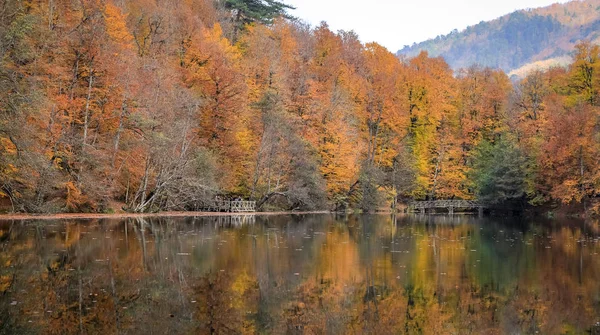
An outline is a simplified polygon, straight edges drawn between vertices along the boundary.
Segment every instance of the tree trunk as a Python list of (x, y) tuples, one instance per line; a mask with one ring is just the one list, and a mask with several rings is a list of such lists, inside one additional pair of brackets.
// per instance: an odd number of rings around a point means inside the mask
[(125, 113), (126, 109), (125, 100), (122, 105), (121, 110), (119, 117), (119, 123), (115, 137), (112, 156), (111, 161), (111, 165), (113, 169), (115, 167), (116, 157), (118, 152), (120, 141), (120, 137), (123, 130), (123, 120)]
[(580, 177), (580, 190), (582, 198), (582, 203), (584, 207), (584, 214), (588, 213), (587, 212), (587, 206), (584, 181), (584, 168), (583, 151), (583, 147), (581, 144), (579, 149)]
[(437, 181), (441, 168), (441, 164), (443, 160), (444, 156), (445, 149), (443, 145), (442, 146), (440, 152), (440, 153), (436, 162), (435, 170), (434, 174), (432, 190), (431, 189), (430, 197), (431, 199), (435, 199), (435, 194), (437, 185)]
[(82, 144), (82, 148), (84, 148), (86, 144), (88, 134), (89, 120), (89, 111), (93, 81), (93, 70), (90, 70), (90, 75), (88, 81), (88, 89), (86, 103), (84, 117), (84, 130)]

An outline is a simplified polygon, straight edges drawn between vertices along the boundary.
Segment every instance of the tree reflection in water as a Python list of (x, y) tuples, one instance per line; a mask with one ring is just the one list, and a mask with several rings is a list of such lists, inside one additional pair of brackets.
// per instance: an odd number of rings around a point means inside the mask
[(14, 222), (0, 222), (0, 334), (135, 333), (180, 333), (221, 334), (258, 333), (297, 334), (394, 333), (417, 334), (520, 333), (527, 334), (600, 333), (600, 234), (598, 224), (574, 221), (522, 222), (481, 220), (469, 217), (364, 215), (360, 216), (303, 215), (297, 216), (242, 217)]

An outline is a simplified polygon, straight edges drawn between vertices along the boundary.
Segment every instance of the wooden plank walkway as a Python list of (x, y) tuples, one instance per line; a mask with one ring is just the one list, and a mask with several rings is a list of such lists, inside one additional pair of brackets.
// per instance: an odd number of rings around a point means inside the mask
[(233, 212), (237, 213), (246, 212), (256, 212), (256, 201), (250, 201), (236, 200), (232, 201), (226, 200), (216, 200), (218, 201), (213, 201), (206, 204), (203, 209), (204, 211), (215, 212)]
[(409, 203), (409, 211), (414, 212), (427, 213), (428, 210), (442, 209), (446, 209), (449, 214), (454, 214), (454, 209), (478, 210), (480, 217), (483, 213), (483, 210), (488, 207), (483, 203), (471, 200), (434, 200), (432, 201), (416, 201)]

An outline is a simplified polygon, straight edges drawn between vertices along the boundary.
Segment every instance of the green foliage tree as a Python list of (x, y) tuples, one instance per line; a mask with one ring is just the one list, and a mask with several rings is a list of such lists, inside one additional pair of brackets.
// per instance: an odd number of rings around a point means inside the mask
[(239, 31), (243, 29), (246, 24), (256, 23), (271, 24), (275, 18), (281, 16), (290, 18), (286, 10), (296, 9), (295, 8), (282, 2), (274, 0), (224, 0), (222, 3), (225, 9), (231, 11), (232, 15), (232, 19), (234, 26), (233, 37), (233, 41), (236, 42)]
[(518, 201), (524, 197), (525, 193), (525, 177), (523, 171), (525, 171), (525, 158), (521, 151), (514, 142), (504, 136), (494, 143), (484, 139), (476, 148), (475, 162), (472, 177), (474, 183), (476, 194), (480, 201), (491, 203), (502, 203)]
[(382, 185), (383, 175), (381, 169), (371, 164), (365, 163), (361, 169), (359, 179), (361, 195), (360, 207), (363, 212), (370, 212), (375, 210), (381, 204), (381, 195), (379, 191), (379, 185)]

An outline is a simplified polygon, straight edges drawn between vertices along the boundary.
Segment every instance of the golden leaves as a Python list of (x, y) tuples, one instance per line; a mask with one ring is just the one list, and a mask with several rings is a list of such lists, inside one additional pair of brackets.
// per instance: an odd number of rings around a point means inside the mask
[(123, 14), (119, 8), (109, 1), (105, 6), (104, 12), (107, 30), (107, 33), (111, 39), (117, 43), (121, 44), (127, 48), (132, 48), (133, 38), (126, 25), (127, 15)]

